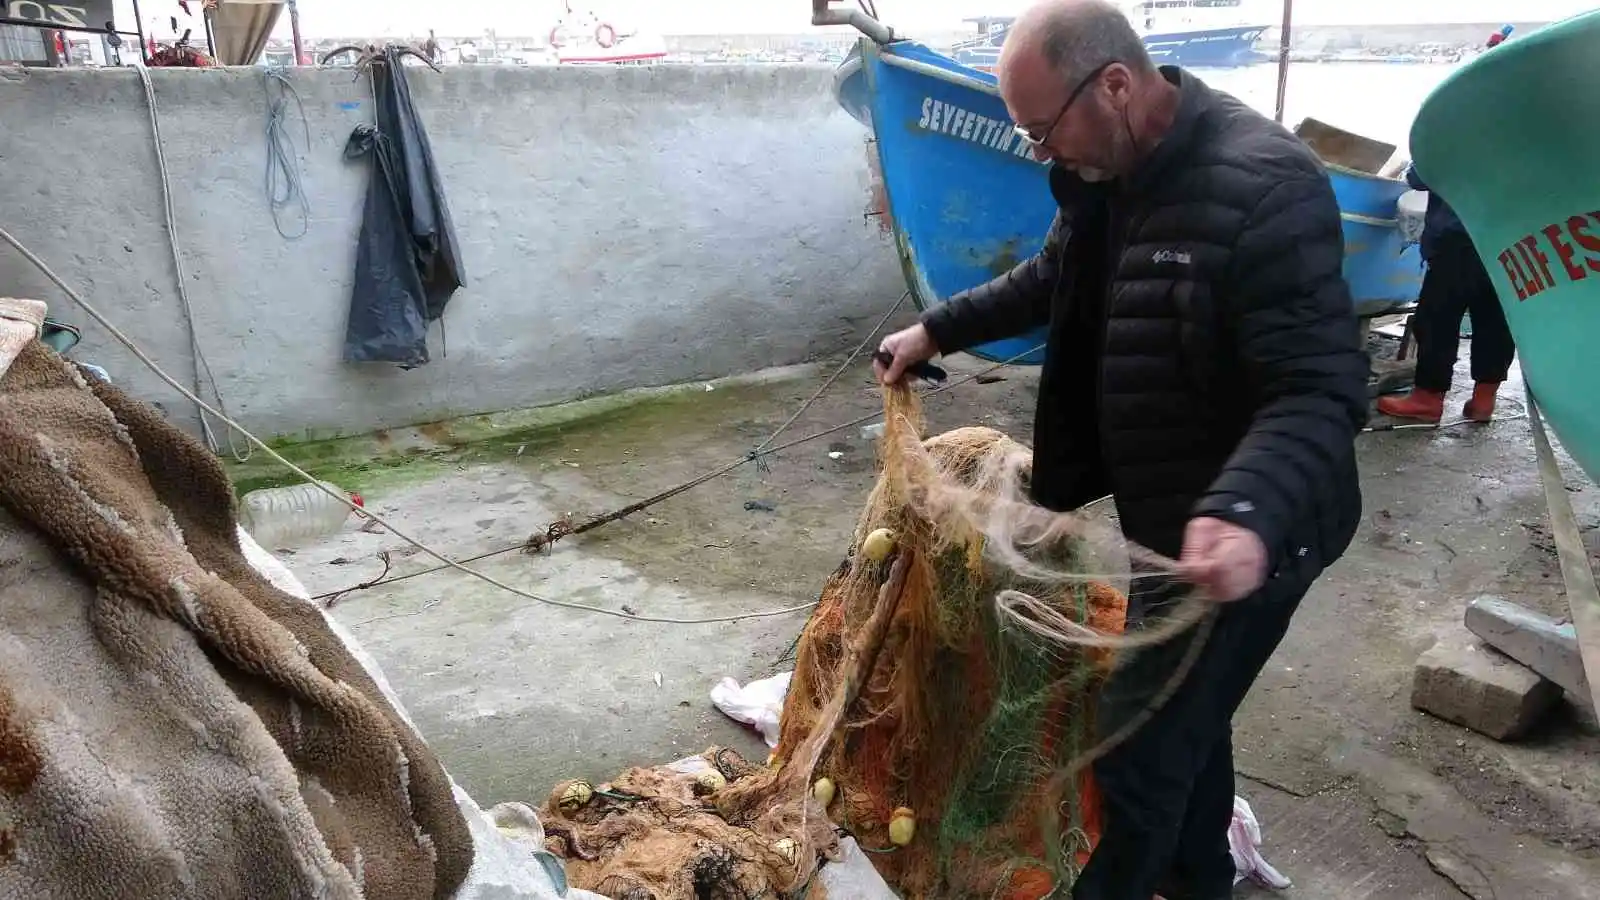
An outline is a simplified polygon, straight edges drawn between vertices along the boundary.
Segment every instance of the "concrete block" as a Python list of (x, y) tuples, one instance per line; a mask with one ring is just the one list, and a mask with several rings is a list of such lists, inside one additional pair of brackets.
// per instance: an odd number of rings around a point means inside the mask
[(1499, 740), (1514, 740), (1533, 726), (1562, 696), (1560, 687), (1519, 663), (1474, 641), (1465, 632), (1461, 638), (1442, 639), (1420, 657), (1415, 667), (1411, 703), (1416, 708)]
[(1481, 596), (1469, 603), (1465, 615), (1465, 626), (1485, 643), (1577, 696), (1587, 698), (1589, 693), (1575, 628), (1571, 623), (1561, 624), (1550, 618), (1499, 597)]

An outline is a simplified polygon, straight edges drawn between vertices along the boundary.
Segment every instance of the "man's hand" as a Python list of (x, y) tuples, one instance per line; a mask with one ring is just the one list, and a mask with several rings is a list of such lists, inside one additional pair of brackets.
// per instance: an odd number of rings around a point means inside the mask
[(887, 386), (900, 383), (908, 367), (932, 359), (939, 352), (936, 344), (924, 325), (919, 323), (888, 336), (879, 345), (879, 351), (892, 355), (893, 363), (887, 367), (875, 360), (873, 364), (875, 374), (881, 383)]
[(1186, 528), (1179, 573), (1182, 577), (1204, 590), (1208, 598), (1217, 602), (1231, 602), (1244, 598), (1259, 589), (1265, 581), (1267, 556), (1266, 549), (1260, 538), (1252, 531), (1220, 519), (1203, 517), (1191, 519)]

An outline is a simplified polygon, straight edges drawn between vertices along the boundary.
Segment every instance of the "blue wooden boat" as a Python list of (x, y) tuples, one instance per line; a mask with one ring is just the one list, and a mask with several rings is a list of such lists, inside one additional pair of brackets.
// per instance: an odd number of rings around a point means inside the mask
[[(922, 310), (1004, 272), (1039, 249), (1056, 210), (1047, 183), (1047, 165), (1035, 159), (1018, 135), (999, 95), (996, 75), (967, 67), (919, 42), (896, 38), (878, 22), (855, 10), (817, 24), (854, 24), (866, 34), (835, 72), (835, 93), (840, 106), (870, 130), (883, 203), (913, 301)], [(1406, 187), (1403, 182), (1342, 166), (1329, 167), (1344, 213), (1346, 276), (1356, 296), (1358, 312), (1369, 317), (1416, 300), (1423, 266), (1415, 247), (1403, 239), (1396, 217), (1396, 203)], [(1044, 328), (1023, 336), (973, 348), (969, 353), (990, 361), (1043, 362), (1043, 351), (1019, 355), (1045, 342)]]
[(1409, 139), (1419, 175), (1449, 201), (1465, 225), (1493, 279), (1514, 336), (1526, 382), (1557, 436), (1590, 478), (1600, 483), (1600, 372), (1594, 353), (1600, 342), (1600, 180), (1595, 174), (1600, 152), (1600, 98), (1592, 88), (1600, 82), (1600, 14), (1597, 10), (1544, 27), (1521, 39), (1502, 43), (1451, 74), (1422, 104)]
[[(999, 95), (995, 76), (970, 69), (918, 42), (901, 40), (881, 46), (864, 38), (834, 73), (839, 105), (872, 130), (886, 208), (909, 290), (920, 310), (1005, 272), (1039, 250), (1056, 210), (1043, 166), (1016, 133)], [(1044, 352), (1026, 353), (1046, 341), (1044, 328), (1034, 333), (974, 348), (970, 352), (986, 360), (1003, 361), (1027, 353), (1018, 362), (1040, 364)]]
[(1345, 249), (1344, 273), (1359, 315), (1370, 318), (1414, 301), (1420, 292), (1424, 267), (1415, 238), (1409, 237), (1400, 222), (1399, 200), (1410, 190), (1405, 181), (1382, 174), (1394, 156), (1396, 147), (1308, 118), (1295, 127), (1295, 132), (1322, 158), (1341, 212)]
[(1359, 316), (1368, 317), (1382, 314), (1416, 300), (1420, 292), (1424, 268), (1417, 243), (1408, 239), (1400, 226), (1398, 208), (1400, 197), (1408, 191), (1406, 182), (1328, 162), (1326, 166), (1340, 208), (1345, 248), (1343, 271)]

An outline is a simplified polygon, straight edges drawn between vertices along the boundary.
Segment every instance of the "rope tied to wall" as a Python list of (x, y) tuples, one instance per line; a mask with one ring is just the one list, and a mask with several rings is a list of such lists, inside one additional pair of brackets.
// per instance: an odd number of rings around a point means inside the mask
[[(171, 181), (164, 148), (154, 87), (147, 67), (136, 67), (145, 94), (163, 201), (164, 220), (176, 278), (176, 292), (190, 338), (193, 367), (192, 392), (174, 384), (195, 406), (204, 438), (211, 452), (221, 455), (221, 447), (207, 413), (212, 414), (228, 424), (227, 442), (230, 453), (240, 462), (248, 461), (252, 454), (250, 443), (246, 442), (241, 449), (234, 439), (235, 432), (248, 437), (247, 433), (232, 423), (226, 412), (226, 404), (200, 341), (193, 308), (188, 291), (189, 276), (184, 261), (176, 224)], [(65, 285), (35, 257), (7, 234), (10, 242), (60, 286)], [(213, 410), (198, 398), (208, 381), (217, 409)], [(73, 293), (68, 293), (88, 312), (91, 308)], [(136, 356), (150, 365), (147, 358), (136, 352)], [(127, 346), (132, 346), (131, 341), (121, 340)]]

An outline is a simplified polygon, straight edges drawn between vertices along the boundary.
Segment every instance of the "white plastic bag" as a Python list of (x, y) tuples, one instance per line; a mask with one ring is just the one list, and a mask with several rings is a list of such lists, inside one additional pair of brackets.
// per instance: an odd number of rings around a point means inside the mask
[(1228, 834), (1230, 849), (1236, 870), (1235, 885), (1247, 878), (1264, 887), (1281, 890), (1290, 886), (1291, 882), (1271, 866), (1259, 853), (1259, 846), (1262, 840), (1261, 829), (1250, 805), (1241, 797), (1235, 796), (1234, 811)]
[(769, 747), (777, 747), (782, 708), (792, 672), (785, 672), (768, 678), (751, 682), (743, 687), (733, 678), (725, 677), (711, 689), (710, 696), (714, 705), (727, 716), (758, 730)]
[(1397, 226), (1406, 245), (1419, 243), (1425, 226), (1426, 212), (1429, 196), (1428, 192), (1411, 190), (1404, 193), (1398, 198), (1396, 212)]

